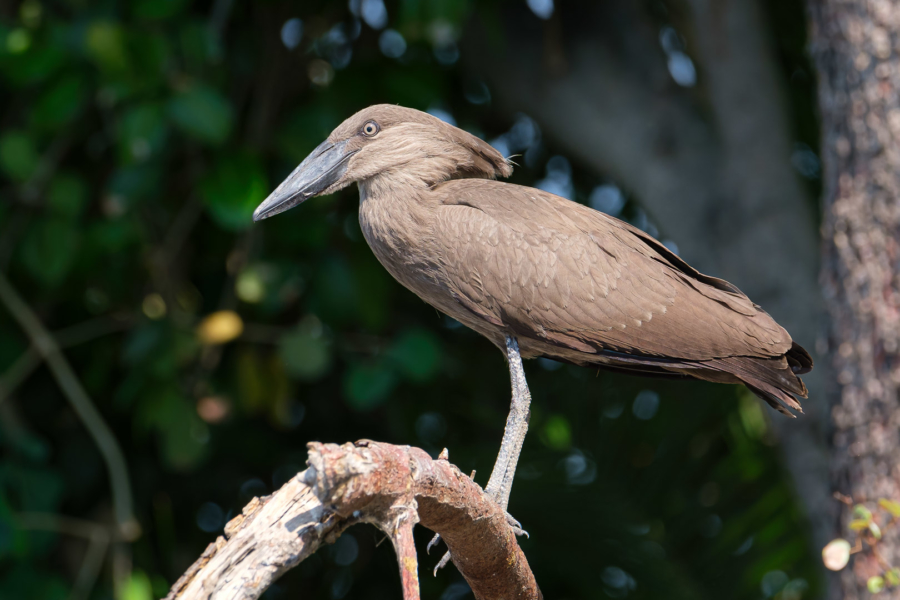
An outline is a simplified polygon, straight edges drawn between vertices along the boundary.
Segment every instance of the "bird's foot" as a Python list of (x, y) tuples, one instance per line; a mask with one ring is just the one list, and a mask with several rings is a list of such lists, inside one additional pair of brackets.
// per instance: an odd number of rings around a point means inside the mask
[[(510, 528), (517, 537), (520, 536), (530, 537), (527, 531), (521, 527), (521, 523), (508, 513), (505, 513), (506, 521)], [(447, 565), (452, 555), (447, 550), (435, 567), (433, 572), (435, 577), (438, 571)], [(441, 534), (435, 534), (435, 535), (426, 547), (426, 553), (429, 554), (431, 549), (438, 544), (441, 539)]]
[[(520, 536), (524, 535), (526, 538), (530, 537), (527, 531), (522, 528), (520, 522), (513, 517), (507, 512), (505, 512), (506, 520), (508, 525), (516, 536)], [(435, 567), (433, 572), (436, 577), (438, 571), (447, 565), (451, 557), (450, 552), (447, 550)], [(426, 546), (426, 553), (430, 554), (431, 549), (437, 545), (441, 539), (441, 534), (436, 534)], [(448, 452), (446, 448), (440, 453), (438, 459), (448, 460)], [(500, 504), (500, 494), (488, 494), (496, 503)], [(476, 471), (473, 471), (469, 478), (474, 480)]]

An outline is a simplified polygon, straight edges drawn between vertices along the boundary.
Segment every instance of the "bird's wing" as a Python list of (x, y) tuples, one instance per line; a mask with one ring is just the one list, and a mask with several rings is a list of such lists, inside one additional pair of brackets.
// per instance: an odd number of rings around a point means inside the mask
[(483, 320), (510, 328), (516, 334), (587, 353), (614, 352), (701, 361), (731, 356), (779, 357), (790, 349), (792, 342), (787, 332), (735, 287), (723, 281), (698, 273), (651, 237), (617, 219), (543, 191), (500, 182), (460, 180), (444, 183), (433, 190), (440, 202), (431, 237), (439, 252), (442, 281), (461, 304)]

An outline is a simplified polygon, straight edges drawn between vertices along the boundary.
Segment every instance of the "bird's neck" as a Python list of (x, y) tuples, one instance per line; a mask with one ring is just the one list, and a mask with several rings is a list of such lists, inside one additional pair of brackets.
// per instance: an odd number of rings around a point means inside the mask
[(434, 217), (436, 200), (427, 185), (406, 173), (386, 172), (359, 182), (360, 198), (359, 221), (365, 238), (381, 262), (393, 273), (392, 262), (413, 260), (429, 235)]

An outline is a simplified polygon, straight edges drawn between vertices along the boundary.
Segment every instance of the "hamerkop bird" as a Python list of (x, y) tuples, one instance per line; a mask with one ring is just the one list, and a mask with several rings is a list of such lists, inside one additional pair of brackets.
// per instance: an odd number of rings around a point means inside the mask
[(507, 355), (512, 385), (512, 403), (501, 448), (486, 490), (505, 510), (529, 415), (530, 398), (521, 358), (545, 357), (569, 363), (646, 376), (700, 379), (720, 383), (743, 384), (781, 413), (791, 415), (787, 408), (802, 410), (795, 396), (806, 398), (807, 390), (797, 375), (812, 370), (812, 358), (769, 315), (729, 282), (699, 273), (654, 238), (618, 219), (547, 192), (493, 180), (511, 175), (510, 162), (483, 140), (425, 113), (397, 106), (376, 105), (356, 113), (333, 131), (254, 212), (255, 221), (283, 212), (313, 196), (328, 194), (356, 182), (360, 192), (359, 218), (362, 232), (381, 264), (402, 284), (426, 302), (489, 339)]

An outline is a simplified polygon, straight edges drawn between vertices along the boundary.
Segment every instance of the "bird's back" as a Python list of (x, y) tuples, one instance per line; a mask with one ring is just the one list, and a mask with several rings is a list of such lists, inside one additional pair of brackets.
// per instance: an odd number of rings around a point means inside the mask
[(730, 283), (700, 274), (650, 236), (613, 217), (543, 191), (495, 181), (461, 179), (444, 183), (432, 189), (436, 207), (428, 243), (437, 256), (435, 276), (445, 296), (440, 303), (446, 306), (449, 298), (477, 329), (498, 343), (507, 334), (518, 338), (524, 356), (547, 356), (579, 364), (590, 364), (650, 374), (688, 376), (730, 383), (745, 382), (774, 406), (773, 398), (799, 409), (789, 392), (804, 397), (807, 391), (795, 373), (810, 369), (811, 359), (772, 318)]

